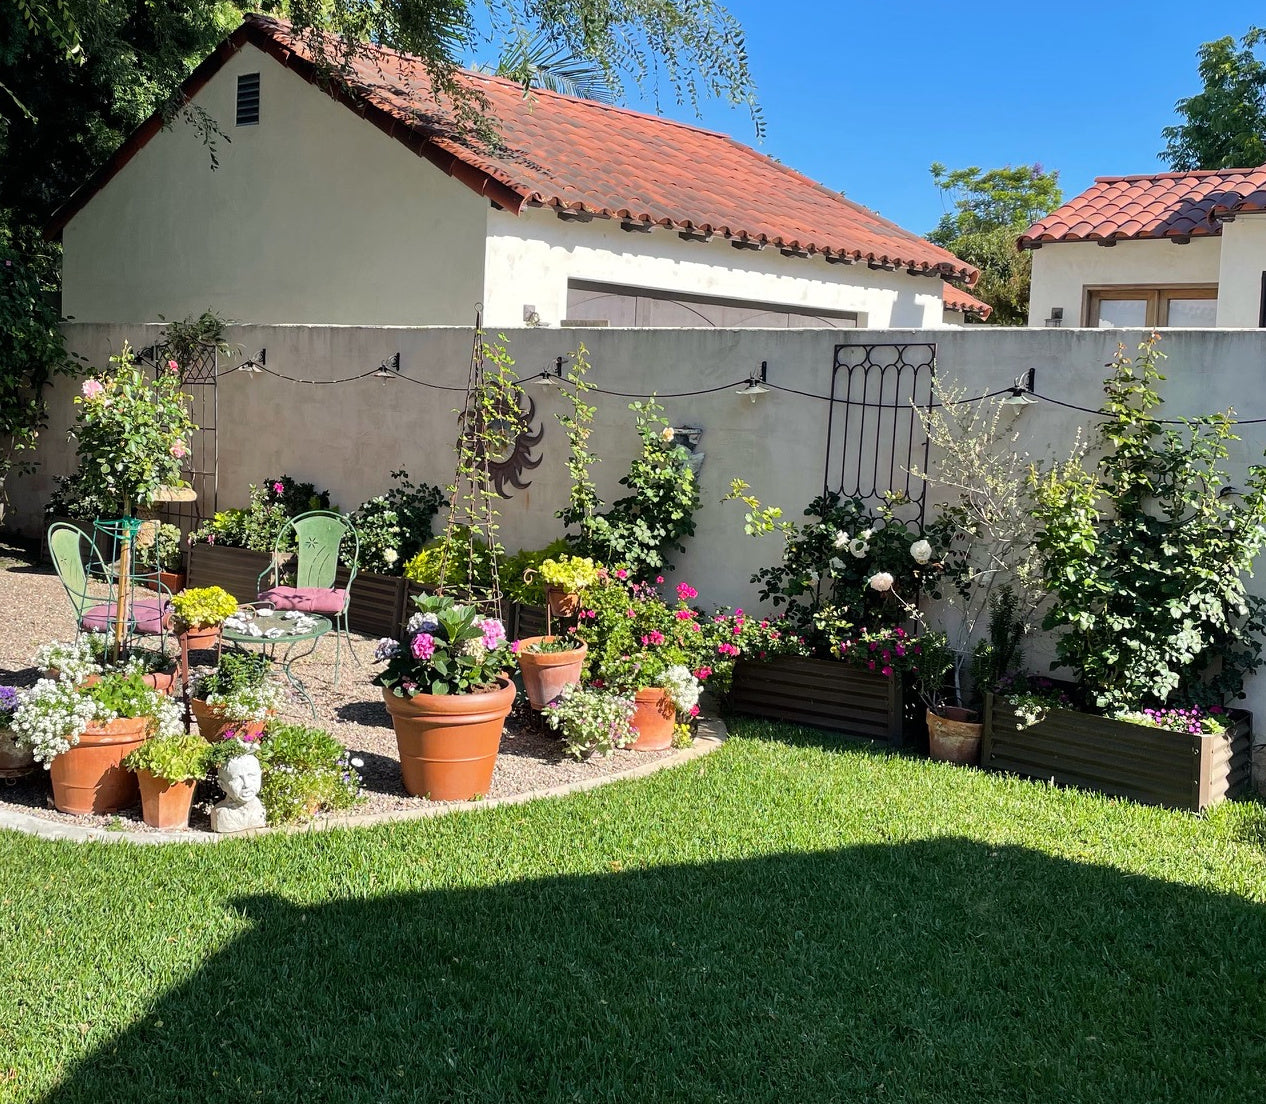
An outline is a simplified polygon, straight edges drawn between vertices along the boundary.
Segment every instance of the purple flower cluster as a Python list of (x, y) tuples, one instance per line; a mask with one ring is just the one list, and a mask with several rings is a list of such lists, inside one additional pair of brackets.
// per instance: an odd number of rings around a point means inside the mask
[(0, 686), (0, 717), (6, 718), (12, 715), (18, 708), (18, 691), (15, 686)]
[(1226, 727), (1225, 710), (1220, 706), (1213, 706), (1203, 710), (1198, 704), (1185, 708), (1148, 708), (1126, 714), (1117, 714), (1118, 718), (1151, 727), (1197, 735), (1224, 731)]

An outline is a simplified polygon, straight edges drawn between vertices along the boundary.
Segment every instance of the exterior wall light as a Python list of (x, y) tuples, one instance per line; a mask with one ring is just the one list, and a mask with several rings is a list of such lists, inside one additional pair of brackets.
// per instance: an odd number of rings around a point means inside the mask
[(373, 374), (374, 378), (387, 379), (393, 379), (400, 371), (400, 353), (396, 352), (391, 358), (384, 360)]
[(1008, 395), (1000, 399), (1000, 405), (1022, 408), (1028, 405), (1036, 404), (1038, 400), (1032, 394), (1035, 383), (1035, 369), (1031, 369), (1026, 377), (1017, 377)]
[(262, 347), (254, 357), (249, 358), (232, 370), (251, 374), (262, 374), (266, 363), (266, 349)]
[(556, 360), (555, 366), (553, 371), (546, 369), (531, 378), (528, 382), (533, 382), (542, 386), (551, 387), (561, 386), (563, 379), (563, 368), (564, 358), (560, 355)]

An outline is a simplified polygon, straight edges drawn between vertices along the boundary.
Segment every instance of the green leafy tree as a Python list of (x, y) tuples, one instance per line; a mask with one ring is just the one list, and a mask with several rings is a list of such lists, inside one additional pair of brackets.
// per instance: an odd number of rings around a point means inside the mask
[(988, 321), (999, 325), (1024, 325), (1027, 321), (1031, 273), (1031, 254), (1016, 247), (1015, 240), (1031, 223), (1062, 203), (1057, 171), (1045, 171), (1040, 164), (984, 170), (976, 166), (949, 171), (942, 163), (933, 163), (930, 169), (935, 185), (953, 205), (927, 238), (980, 270), (980, 279), (971, 292), (994, 309)]
[(1178, 101), (1175, 106), (1183, 121), (1161, 131), (1167, 147), (1158, 155), (1175, 171), (1257, 166), (1266, 163), (1266, 64), (1257, 54), (1266, 30), (1251, 26), (1237, 44), (1231, 35), (1201, 45), (1197, 54), (1203, 91)]

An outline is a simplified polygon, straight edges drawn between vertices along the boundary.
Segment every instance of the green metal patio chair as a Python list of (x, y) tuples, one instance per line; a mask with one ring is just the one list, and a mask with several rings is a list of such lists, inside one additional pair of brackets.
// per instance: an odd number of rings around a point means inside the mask
[[(294, 610), (328, 616), (334, 624), (336, 647), (334, 687), (338, 685), (341, 662), (341, 642), (345, 637), (354, 662), (360, 664), (350, 637), (348, 618), (352, 585), (358, 570), (359, 535), (347, 516), (332, 511), (316, 510), (299, 515), (285, 522), (276, 540), (271, 565), (260, 574), (257, 584), (258, 599), (282, 610)], [(296, 559), (294, 586), (281, 584), (281, 565), (288, 557), (292, 535)], [(343, 588), (334, 586), (341, 559), (349, 563), (349, 575)], [(350, 556), (342, 556), (345, 547), (350, 548)]]
[[(55, 569), (73, 607), (76, 620), (76, 636), (83, 632), (110, 632), (118, 621), (117, 605), (119, 578), (106, 564), (91, 536), (74, 525), (58, 522), (51, 525), (46, 538)], [(127, 635), (154, 635), (165, 638), (167, 615), (170, 611), (170, 592), (162, 587), (156, 594), (138, 599), (129, 593)]]

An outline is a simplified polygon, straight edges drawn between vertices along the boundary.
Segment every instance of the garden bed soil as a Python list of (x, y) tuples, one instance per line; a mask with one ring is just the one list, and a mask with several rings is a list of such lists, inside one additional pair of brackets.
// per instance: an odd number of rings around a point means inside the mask
[(1250, 780), (1251, 714), (1241, 710), (1230, 711), (1232, 726), (1225, 735), (1195, 735), (1153, 728), (1076, 711), (1053, 708), (1038, 723), (1020, 729), (1018, 715), (1003, 698), (987, 694), (980, 764), (987, 769), (1128, 798), (1146, 804), (1199, 812), (1241, 792)]
[(736, 666), (727, 705), (737, 712), (800, 725), (805, 725), (901, 746), (905, 737), (901, 681), (859, 669), (837, 661), (788, 656), (764, 661), (740, 661)]
[[(360, 667), (344, 653), (339, 687), (334, 689), (334, 634), (322, 638), (313, 656), (296, 661), (294, 671), (304, 681), (318, 708), (315, 722), (305, 704), (293, 698), (281, 713), (284, 719), (326, 728), (363, 763), (364, 800), (352, 813), (379, 813), (434, 807), (437, 803), (408, 796), (401, 785), (395, 736), (378, 687), (371, 685), (373, 640), (353, 632), (352, 637)], [(75, 623), (64, 591), (50, 568), (34, 564), (26, 551), (0, 543), (0, 662), (0, 683), (28, 685), (40, 677), (29, 661), (37, 646), (52, 639), (73, 639)], [(558, 736), (543, 729), (524, 701), (510, 714), (488, 797), (511, 796), (619, 773), (673, 754), (617, 751), (610, 757), (578, 762), (564, 755)], [(53, 811), (47, 772), (40, 768), (32, 777), (9, 785), (0, 780), (0, 806), (82, 826), (145, 831), (139, 806), (108, 817), (72, 817)], [(216, 796), (213, 783), (200, 784), (189, 826), (209, 830), (208, 810)]]

